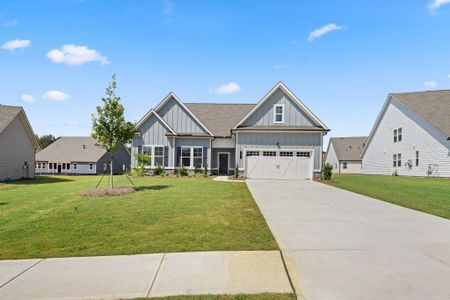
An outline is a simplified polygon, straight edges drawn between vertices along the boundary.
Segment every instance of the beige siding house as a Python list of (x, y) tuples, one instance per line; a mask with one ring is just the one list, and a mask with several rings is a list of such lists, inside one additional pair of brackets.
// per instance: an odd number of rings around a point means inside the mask
[(0, 181), (13, 180), (24, 178), (30, 178), (34, 177), (35, 171), (35, 150), (39, 147), (33, 131), (30, 125), (26, 115), (22, 107), (14, 106), (0, 105)]
[(328, 147), (325, 162), (331, 164), (333, 167), (334, 173), (344, 174), (345, 173), (362, 173), (362, 159), (361, 154), (367, 140), (367, 137), (334, 137), (336, 138), (331, 138)]
[(450, 90), (443, 90), (439, 91), (431, 91), (404, 93), (390, 93), (374, 125), (363, 153), (363, 173), (368, 174), (390, 175), (395, 174), (409, 176), (429, 176), (450, 177)]

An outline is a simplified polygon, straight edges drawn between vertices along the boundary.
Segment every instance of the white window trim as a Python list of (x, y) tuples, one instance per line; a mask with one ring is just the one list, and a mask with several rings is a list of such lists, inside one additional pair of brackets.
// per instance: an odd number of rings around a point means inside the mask
[[(283, 104), (276, 104), (274, 105), (274, 109), (273, 122), (279, 124), (280, 124), (284, 123), (285, 117), (285, 105)], [(277, 113), (276, 111), (277, 107), (281, 107), (282, 108), (282, 112), (281, 115), (282, 119), (281, 121), (277, 121), (276, 119)]]
[(150, 164), (145, 165), (145, 167), (150, 168), (148, 167), (152, 168), (156, 167), (155, 162), (155, 147), (162, 147), (163, 149), (163, 163), (162, 165), (164, 166), (165, 149), (165, 145), (142, 145), (142, 148), (147, 147), (147, 148), (151, 148), (151, 153)]
[(202, 169), (204, 165), (203, 157), (204, 155), (203, 150), (203, 146), (181, 146), (181, 150), (180, 163), (182, 163), (183, 154), (182, 156), (183, 149), (190, 149), (190, 165), (188, 166), (183, 166), (189, 169), (193, 169), (196, 167), (193, 165), (194, 159), (194, 149), (197, 148), (202, 150), (202, 154), (201, 158), (202, 160), (201, 165)]

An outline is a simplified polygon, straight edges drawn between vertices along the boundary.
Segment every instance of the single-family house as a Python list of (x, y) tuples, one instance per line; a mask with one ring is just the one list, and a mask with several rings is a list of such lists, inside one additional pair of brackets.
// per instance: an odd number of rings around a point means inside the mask
[(362, 169), (364, 174), (378, 174), (389, 175), (393, 174), (411, 176), (433, 176), (450, 177), (450, 90), (429, 91), (389, 94), (371, 131), (366, 146), (363, 151)]
[(341, 174), (348, 173), (362, 173), (362, 159), (361, 154), (367, 140), (367, 137), (334, 137), (330, 139), (328, 146), (325, 162), (331, 164), (333, 167), (333, 172)]
[[(279, 82), (256, 104), (204, 103), (183, 103), (172, 91), (154, 108), (149, 110), (137, 124), (138, 133), (132, 143), (132, 153), (147, 152), (151, 157), (146, 168), (151, 170), (159, 165), (164, 166), (165, 170), (174, 171), (182, 165), (192, 171), (196, 168), (207, 168), (208, 173), (225, 175), (233, 174), (237, 168), (239, 173), (248, 178), (311, 178), (320, 174), (322, 155), (323, 137), (329, 130), (322, 121), (309, 110), (283, 83)], [(132, 166), (136, 163), (132, 154)]]
[(20, 179), (21, 178), (30, 178), (34, 177), (35, 172), (34, 168), (35, 164), (35, 152), (39, 145), (23, 108), (18, 106), (0, 105), (0, 181)]
[[(36, 173), (43, 174), (63, 174), (67, 175), (96, 174), (101, 174), (109, 172), (109, 167), (111, 158), (111, 154), (94, 144), (97, 142), (91, 137), (60, 137), (54, 142), (36, 154)], [(122, 144), (113, 157), (113, 173), (119, 174), (130, 169), (130, 164), (131, 160), (130, 153), (126, 146)]]

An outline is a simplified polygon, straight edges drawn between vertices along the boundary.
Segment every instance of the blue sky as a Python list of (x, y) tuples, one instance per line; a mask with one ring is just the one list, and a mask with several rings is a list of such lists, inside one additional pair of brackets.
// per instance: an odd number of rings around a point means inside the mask
[(184, 102), (256, 102), (274, 85), (281, 80), (297, 94), (302, 101), (332, 129), (329, 136), (367, 135), (388, 93), (392, 92), (450, 88), (450, 0), (378, 1), (180, 1), (173, 0), (105, 1), (96, 0), (25, 1), (2, 2), (0, 9), (0, 104), (23, 105), (36, 133), (60, 135), (90, 135), (90, 113), (94, 112), (113, 73), (117, 73), (119, 86), (118, 91), (126, 110), (127, 119), (137, 121), (170, 91), (174, 91)]

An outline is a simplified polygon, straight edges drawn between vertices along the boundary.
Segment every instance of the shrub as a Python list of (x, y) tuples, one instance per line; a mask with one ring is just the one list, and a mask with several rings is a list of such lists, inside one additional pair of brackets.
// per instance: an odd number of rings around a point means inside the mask
[(194, 170), (194, 174), (197, 174), (202, 172), (202, 169), (200, 164), (199, 164), (195, 166)]
[(137, 164), (133, 169), (136, 175), (139, 176), (144, 176), (145, 174), (145, 166), (149, 160), (150, 159), (150, 155), (146, 153), (137, 153), (134, 155), (137, 162)]
[(159, 176), (165, 175), (164, 174), (164, 167), (161, 165), (156, 165), (158, 166), (154, 169), (153, 174)]
[(331, 164), (327, 163), (323, 166), (322, 173), (322, 178), (325, 180), (329, 180), (331, 179), (333, 172), (332, 174), (333, 166)]
[(182, 165), (178, 168), (177, 173), (177, 175), (180, 176), (187, 176), (188, 174), (187, 168), (183, 165)]

